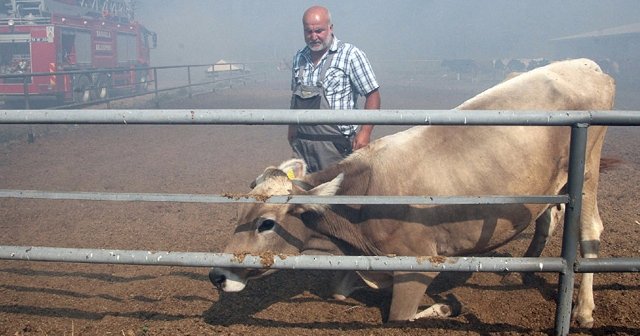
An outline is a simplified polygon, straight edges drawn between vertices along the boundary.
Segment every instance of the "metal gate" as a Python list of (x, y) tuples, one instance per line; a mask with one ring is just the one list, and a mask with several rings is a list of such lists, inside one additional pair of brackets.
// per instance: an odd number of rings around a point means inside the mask
[(523, 272), (551, 272), (560, 274), (556, 315), (556, 335), (568, 335), (575, 274), (597, 272), (640, 272), (640, 258), (619, 258), (577, 259), (578, 219), (581, 208), (587, 133), (589, 125), (616, 126), (640, 126), (640, 111), (481, 111), (419, 110), (380, 110), (373, 114), (342, 110), (328, 110), (321, 113), (315, 110), (39, 110), (0, 110), (0, 124), (227, 124), (269, 124), (273, 125), (341, 123), (348, 124), (403, 125), (459, 125), (463, 126), (492, 125), (571, 126), (571, 137), (568, 188), (567, 195), (511, 196), (456, 196), (446, 197), (428, 196), (274, 196), (266, 200), (258, 200), (248, 196), (231, 198), (223, 195), (103, 193), (80, 192), (70, 193), (26, 190), (0, 190), (0, 198), (7, 198), (172, 202), (226, 203), (251, 202), (302, 204), (307, 203), (334, 204), (517, 204), (522, 203), (537, 204), (566, 203), (562, 257), (549, 258), (440, 257), (436, 258), (409, 256), (274, 256), (265, 261), (265, 256), (249, 256), (237, 258), (230, 254), (98, 249), (81, 249), (27, 246), (0, 246), (0, 259), (40, 261), (178, 266), (337, 270), (398, 271)]

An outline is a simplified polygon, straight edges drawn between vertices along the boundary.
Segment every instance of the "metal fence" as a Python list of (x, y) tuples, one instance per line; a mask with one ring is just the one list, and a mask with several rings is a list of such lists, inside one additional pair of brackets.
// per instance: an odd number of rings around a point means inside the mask
[(231, 254), (95, 249), (80, 249), (26, 246), (0, 246), (0, 259), (65, 262), (176, 266), (298, 269), (387, 271), (391, 270), (489, 272), (551, 272), (560, 274), (556, 318), (556, 334), (563, 335), (569, 332), (571, 306), (575, 274), (589, 272), (640, 272), (640, 258), (577, 259), (578, 219), (581, 210), (587, 130), (590, 125), (617, 126), (640, 126), (640, 111), (457, 111), (453, 113), (449, 110), (382, 110), (372, 114), (353, 111), (281, 110), (158, 110), (0, 110), (0, 124), (233, 124), (272, 125), (333, 123), (391, 125), (457, 125), (466, 126), (491, 125), (571, 126), (571, 133), (568, 193), (563, 195), (511, 196), (490, 195), (441, 197), (433, 196), (275, 196), (265, 200), (246, 196), (175, 194), (151, 194), (68, 192), (52, 192), (32, 190), (0, 190), (0, 198), (132, 201), (163, 202), (230, 203), (240, 202), (301, 204), (306, 203), (339, 204), (527, 204), (566, 203), (562, 256), (554, 258), (516, 258), (464, 257), (436, 258), (409, 256), (275, 256), (266, 259), (262, 256), (249, 256), (238, 258)]
[[(47, 107), (59, 109), (82, 108), (104, 103), (110, 109), (110, 103), (115, 101), (143, 96), (153, 96), (153, 102), (156, 108), (160, 107), (161, 94), (172, 92), (181, 92), (182, 96), (192, 97), (193, 95), (235, 85), (242, 85), (250, 81), (263, 81), (267, 79), (267, 72), (275, 70), (275, 62), (266, 62), (236, 63), (215, 64), (205, 64), (173, 65), (148, 67), (98, 69), (24, 73), (20, 74), (0, 74), (0, 83), (4, 80), (14, 80), (23, 86), (21, 94), (8, 94), (0, 90), (0, 101), (7, 98), (14, 102), (21, 102), (19, 106), (28, 109), (33, 108), (32, 100), (51, 100)], [(72, 93), (63, 91), (44, 94), (29, 93), (29, 85), (35, 77), (78, 76), (123, 74), (141, 72), (153, 74), (152, 78), (144, 83), (144, 88), (137, 88), (141, 83), (130, 83), (123, 85), (114, 85), (107, 87), (111, 93), (104, 98), (97, 98), (86, 101), (68, 101), (63, 103), (58, 99), (54, 99), (56, 94), (62, 95)]]

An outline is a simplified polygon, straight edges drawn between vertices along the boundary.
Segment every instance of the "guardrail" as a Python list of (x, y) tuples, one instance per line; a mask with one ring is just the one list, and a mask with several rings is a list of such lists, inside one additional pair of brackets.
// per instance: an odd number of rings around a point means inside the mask
[(563, 335), (569, 331), (572, 298), (575, 272), (639, 272), (640, 258), (577, 259), (578, 219), (581, 207), (587, 130), (590, 125), (617, 126), (640, 126), (640, 111), (490, 111), (410, 110), (382, 110), (367, 114), (360, 111), (326, 110), (319, 114), (317, 110), (120, 110), (0, 110), (0, 124), (259, 124), (268, 125), (340, 123), (349, 124), (406, 125), (462, 125), (466, 126), (491, 125), (571, 126), (568, 191), (566, 195), (516, 196), (489, 195), (440, 197), (432, 196), (298, 196), (274, 197), (264, 200), (242, 195), (130, 194), (114, 193), (68, 193), (27, 190), (0, 190), (0, 198), (72, 199), (79, 200), (140, 201), (224, 203), (239, 202), (354, 204), (453, 204), (566, 203), (562, 255), (557, 258), (494, 258), (478, 257), (436, 258), (409, 256), (388, 257), (374, 256), (274, 256), (267, 260), (262, 256), (247, 256), (241, 259), (229, 254), (155, 251), (134, 251), (99, 249), (76, 249), (24, 246), (0, 246), (0, 259), (67, 262), (178, 266), (296, 269), (333, 269), (378, 271), (393, 270), (499, 272), (504, 271), (533, 272), (554, 272), (560, 274), (556, 319), (556, 334)]
[[(250, 63), (228, 63), (216, 65), (216, 71), (206, 71), (212, 64), (171, 65), (167, 66), (118, 68), (95, 69), (49, 72), (39, 72), (16, 74), (0, 74), (0, 81), (8, 79), (18, 79), (22, 85), (23, 91), (19, 96), (7, 94), (1, 91), (2, 87), (0, 84), (0, 97), (22, 98), (24, 109), (32, 108), (32, 100), (41, 95), (29, 93), (29, 86), (34, 77), (77, 76), (99, 74), (118, 74), (132, 72), (153, 73), (152, 78), (144, 83), (145, 87), (142, 91), (134, 89), (141, 83), (129, 83), (125, 85), (115, 85), (111, 88), (120, 92), (112, 96), (104, 98), (98, 98), (85, 102), (58, 103), (47, 108), (58, 109), (69, 109), (87, 107), (98, 104), (107, 104), (107, 108), (110, 108), (110, 102), (153, 94), (155, 107), (160, 109), (160, 93), (172, 91), (187, 90), (186, 94), (190, 99), (194, 93), (194, 88), (205, 87), (211, 87), (213, 91), (217, 85), (224, 84), (230, 87), (235, 83), (244, 83), (251, 80), (266, 80), (267, 70), (250, 71), (247, 65), (270, 68), (275, 67), (275, 62), (254, 62)], [(178, 75), (169, 75), (171, 82), (168, 78), (165, 83), (160, 83), (159, 76), (172, 70), (177, 70), (182, 72)], [(71, 94), (71, 92), (58, 91), (45, 94), (51, 97), (56, 95)], [(194, 69), (200, 69), (200, 80), (194, 80)], [(176, 78), (183, 76), (182, 83), (176, 84)], [(225, 76), (213, 76), (217, 74), (225, 74)]]

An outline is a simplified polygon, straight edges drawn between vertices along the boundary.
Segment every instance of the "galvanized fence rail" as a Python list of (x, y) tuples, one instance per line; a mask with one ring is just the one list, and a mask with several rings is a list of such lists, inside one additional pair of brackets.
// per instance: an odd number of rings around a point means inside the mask
[[(159, 94), (174, 91), (186, 90), (189, 99), (196, 93), (194, 89), (220, 84), (226, 84), (230, 87), (233, 82), (264, 81), (267, 77), (267, 71), (251, 72), (245, 72), (247, 65), (262, 65), (275, 63), (265, 61), (261, 62), (241, 63), (227, 63), (223, 66), (238, 67), (243, 72), (222, 78), (207, 78), (199, 80), (194, 80), (195, 76), (194, 69), (205, 69), (214, 65), (209, 64), (170, 65), (164, 66), (123, 68), (90, 69), (49, 72), (37, 72), (17, 74), (0, 74), (0, 81), (10, 79), (18, 79), (23, 87), (21, 94), (0, 94), (0, 98), (5, 97), (22, 97), (25, 109), (32, 109), (31, 100), (40, 98), (41, 94), (29, 93), (29, 83), (36, 77), (74, 76), (78, 75), (107, 74), (113, 74), (143, 71), (153, 73), (153, 79), (144, 83), (150, 87), (139, 91), (133, 90), (125, 90), (121, 93), (104, 98), (96, 98), (89, 101), (74, 101), (59, 105), (52, 106), (51, 109), (76, 109), (106, 103), (109, 109), (111, 102), (131, 98), (150, 95), (154, 96), (154, 104), (156, 108), (160, 107), (160, 99)], [(159, 74), (165, 75), (172, 70), (178, 71), (185, 76), (181, 84), (169, 83), (165, 84), (168, 80), (163, 81), (160, 85)], [(123, 89), (128, 86), (135, 86), (134, 82), (128, 85), (110, 86), (109, 89)], [(46, 96), (54, 97), (55, 91)], [(175, 74), (169, 78), (176, 79)]]
[(556, 314), (556, 335), (568, 335), (575, 273), (594, 272), (640, 272), (640, 258), (577, 259), (578, 231), (578, 218), (582, 204), (581, 198), (584, 176), (585, 151), (588, 126), (593, 125), (616, 126), (640, 126), (640, 111), (493, 111), (409, 110), (354, 111), (282, 110), (9, 110), (0, 111), (0, 124), (239, 124), (262, 125), (315, 124), (329, 123), (393, 125), (455, 125), (468, 126), (491, 125), (566, 126), (571, 127), (571, 138), (568, 189), (567, 195), (510, 196), (488, 195), (440, 197), (432, 196), (338, 196), (328, 197), (312, 196), (272, 197), (267, 200), (260, 200), (244, 195), (142, 194), (120, 193), (61, 192), (0, 189), (0, 198), (15, 198), (122, 201), (222, 203), (240, 202), (350, 204), (455, 204), (566, 203), (562, 256), (555, 258), (433, 257), (425, 256), (242, 256), (218, 253), (56, 248), (29, 246), (0, 246), (0, 259), (63, 262), (206, 267), (236, 267), (251, 268), (388, 271), (392, 270), (490, 272), (516, 271), (521, 272), (552, 272), (560, 274), (559, 291)]

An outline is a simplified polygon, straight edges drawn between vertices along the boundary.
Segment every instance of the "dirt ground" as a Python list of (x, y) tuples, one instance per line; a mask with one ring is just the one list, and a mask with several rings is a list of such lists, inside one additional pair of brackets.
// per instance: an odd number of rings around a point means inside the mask
[[(541, 335), (553, 333), (557, 279), (556, 274), (537, 274), (533, 284), (501, 284), (502, 275), (489, 273), (463, 274), (449, 272), (438, 277), (428, 293), (460, 302), (464, 308), (461, 315), (446, 319), (431, 319), (399, 324), (382, 324), (382, 310), (388, 308), (389, 293), (363, 290), (344, 302), (327, 300), (327, 272), (280, 271), (272, 276), (251, 282), (245, 291), (234, 294), (220, 293), (209, 283), (206, 268), (106, 265), (7, 261), (0, 261), (0, 335), (339, 335)], [(0, 188), (60, 191), (221, 194), (246, 192), (250, 181), (267, 166), (279, 163), (290, 156), (283, 126), (34, 126), (35, 141), (29, 144), (26, 135), (0, 145)], [(177, 251), (220, 252), (232, 232), (237, 210), (231, 205), (0, 199), (0, 245), (20, 245)], [(602, 174), (599, 201), (605, 226), (601, 249), (601, 257), (639, 256), (640, 210), (637, 203), (640, 190), (640, 129), (631, 127), (611, 127), (606, 142), (603, 155), (623, 160), (622, 164)], [(573, 327), (572, 334), (640, 335), (640, 289), (637, 272), (595, 275), (595, 326), (591, 331)], [(388, 109), (442, 109), (451, 108), (493, 84), (488, 82), (471, 83), (446, 80), (436, 83), (418, 80), (403, 82), (383, 78), (383, 106)], [(258, 83), (188, 99), (178, 99), (162, 102), (162, 108), (287, 108), (289, 94), (285, 79)], [(521, 256), (532, 236), (529, 229), (520, 238), (495, 252), (499, 255)], [(616, 108), (640, 110), (640, 99), (636, 91), (619, 91)], [(557, 233), (543, 255), (559, 256), (561, 231)], [(375, 138), (402, 129), (402, 127), (376, 127)], [(2, 126), (0, 132), (25, 133), (27, 126)]]

